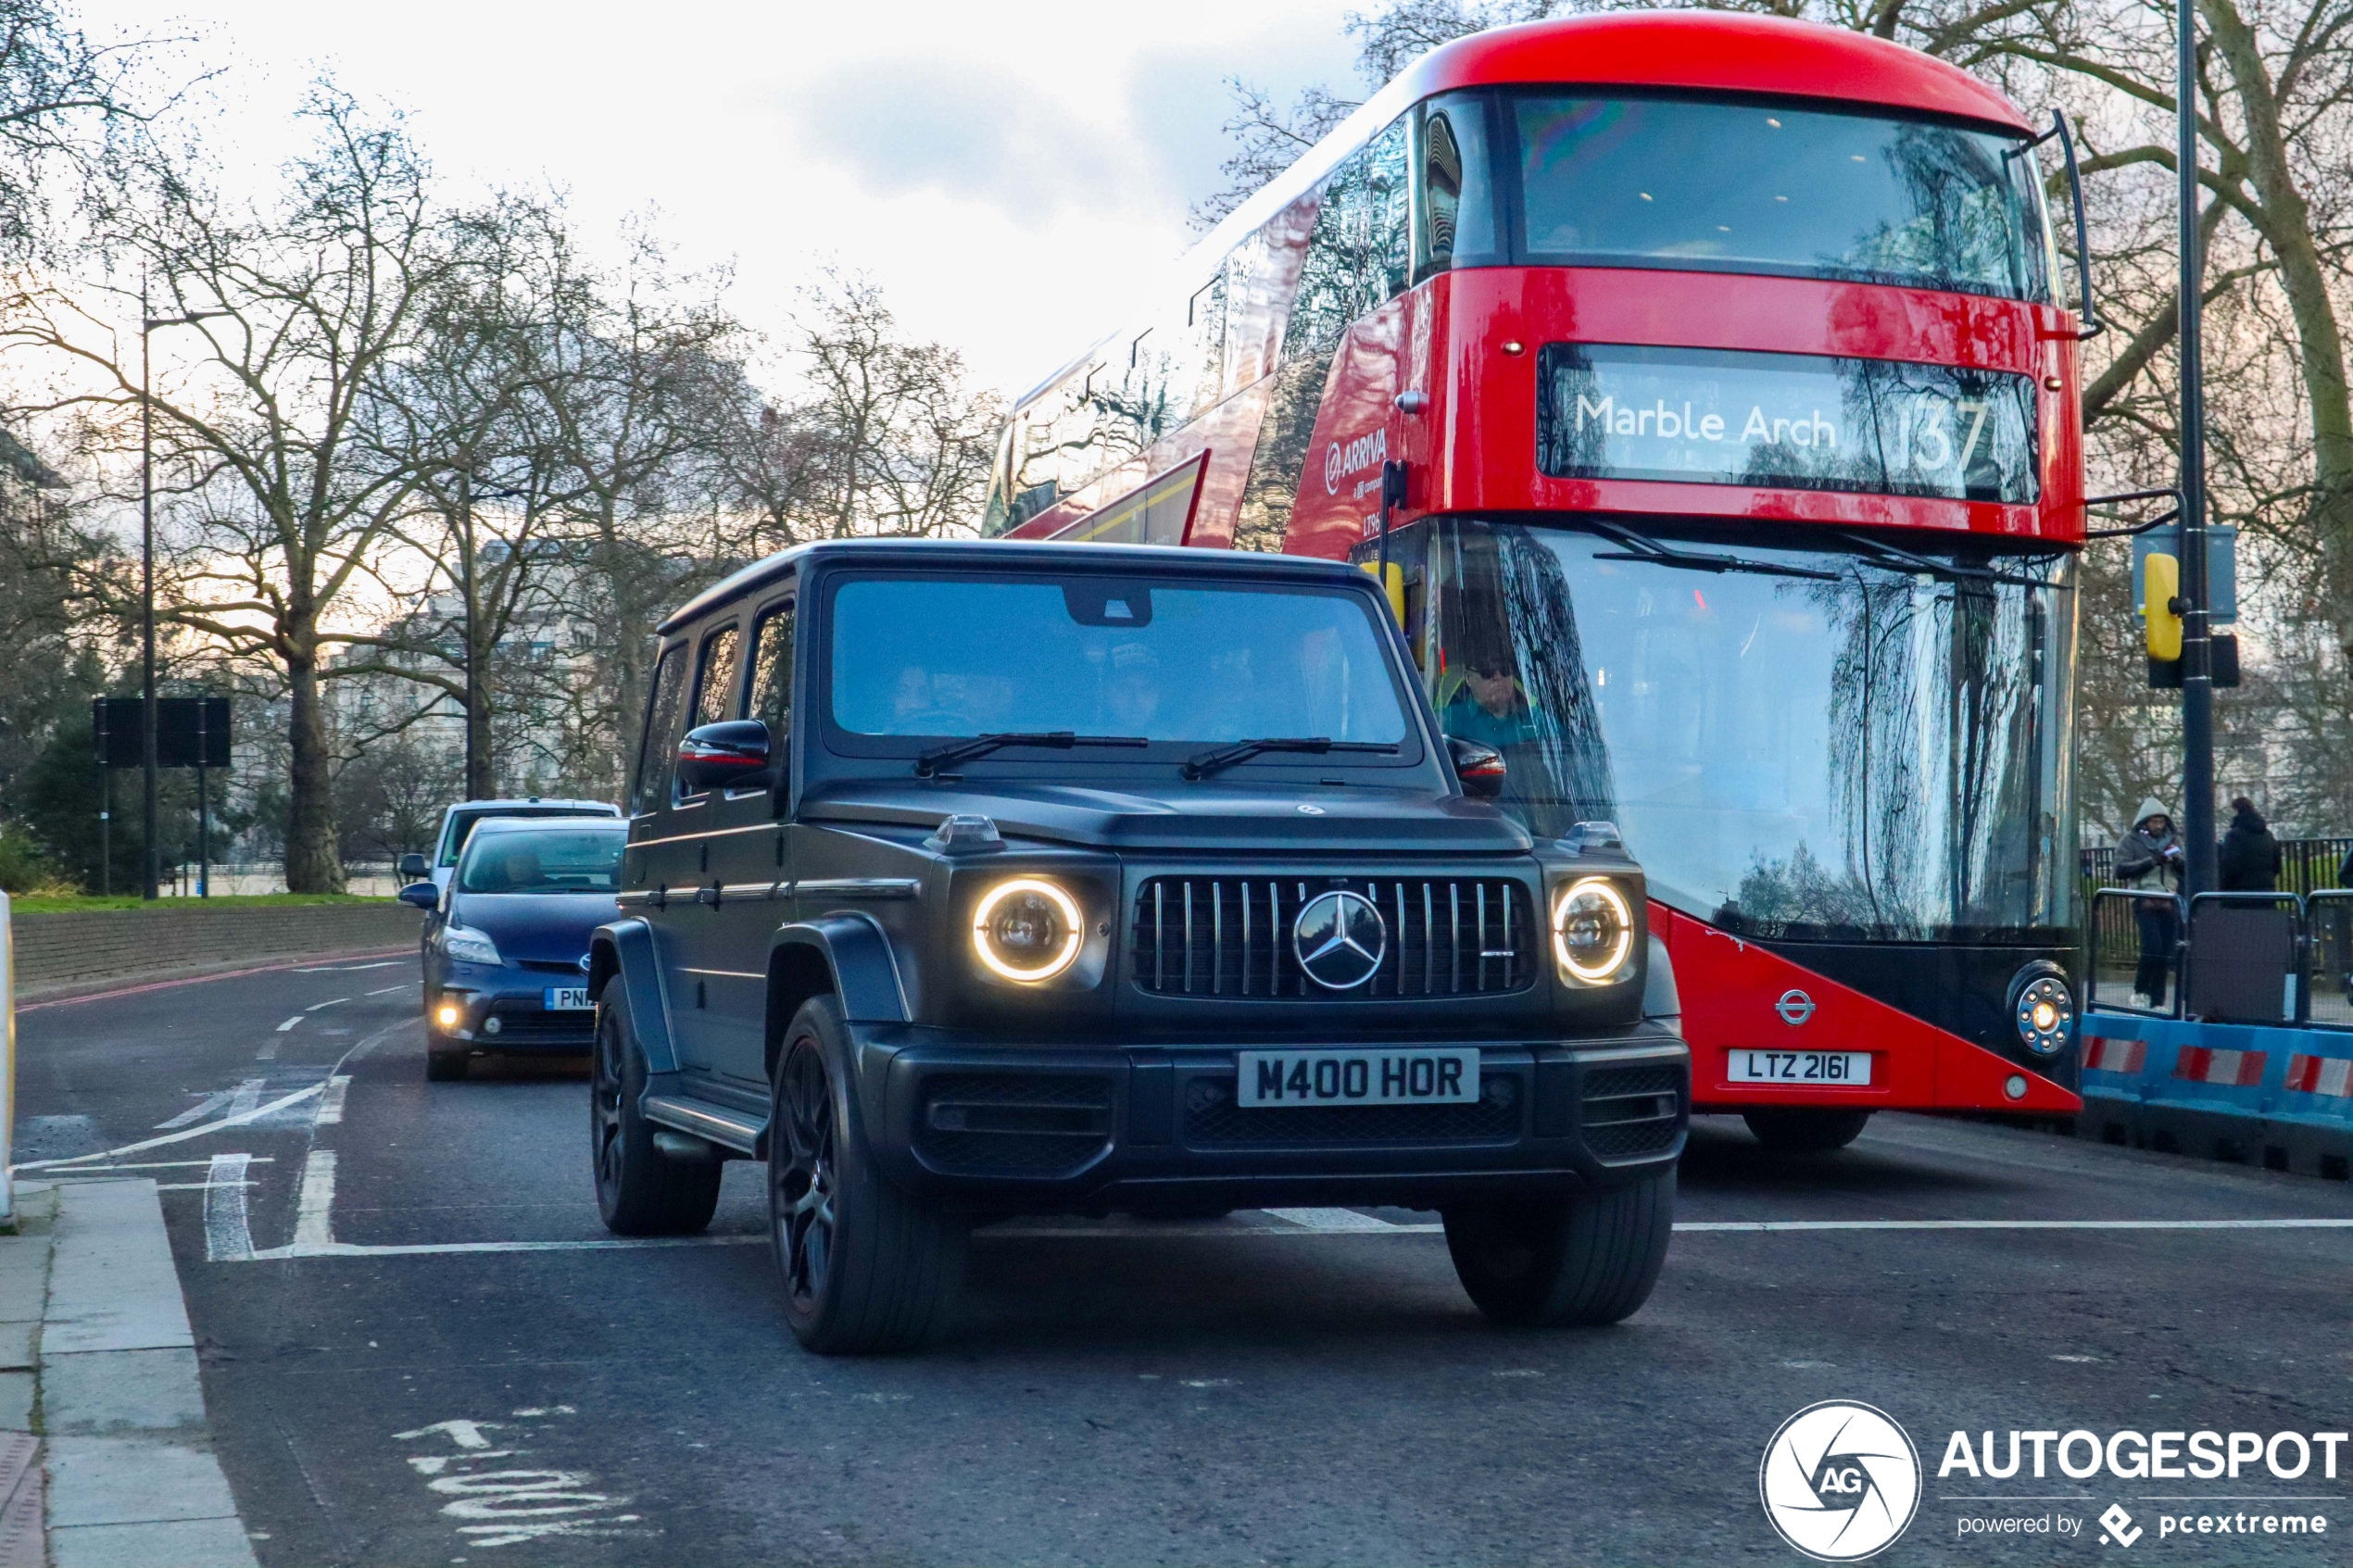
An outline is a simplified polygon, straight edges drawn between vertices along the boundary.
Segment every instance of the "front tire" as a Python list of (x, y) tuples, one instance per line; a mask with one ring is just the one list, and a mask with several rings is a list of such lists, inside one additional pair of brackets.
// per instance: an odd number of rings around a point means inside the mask
[(467, 1076), (471, 1052), (462, 1045), (452, 1047), (440, 1043), (439, 1037), (428, 1030), (427, 1036), (425, 1076), (428, 1082), (437, 1083), (461, 1081)]
[(1871, 1112), (1861, 1110), (1783, 1107), (1751, 1110), (1742, 1114), (1752, 1134), (1768, 1148), (1781, 1153), (1827, 1153), (1850, 1145), (1864, 1130)]
[(838, 1065), (850, 1060), (846, 1031), (836, 998), (824, 995), (806, 1003), (791, 1022), (775, 1071), (767, 1154), (772, 1238), (790, 1327), (803, 1347), (823, 1355), (887, 1353), (912, 1349), (934, 1342), (945, 1329), (961, 1279), (968, 1227), (899, 1191), (875, 1168)]
[(608, 1228), (622, 1236), (686, 1235), (702, 1232), (715, 1210), (724, 1167), (716, 1161), (681, 1161), (665, 1157), (653, 1142), (654, 1129), (638, 1110), (646, 1085), (647, 1065), (634, 1028), (623, 982), (616, 975), (609, 982), (599, 1006), (591, 1076), (592, 1166), (600, 1214)]
[(1628, 1185), (1558, 1198), (1450, 1209), (1442, 1213), (1448, 1247), (1462, 1284), (1482, 1313), (1496, 1323), (1516, 1326), (1590, 1326), (1617, 1323), (1639, 1310), (1654, 1288), (1671, 1238), (1676, 1177), (1671, 1169)]

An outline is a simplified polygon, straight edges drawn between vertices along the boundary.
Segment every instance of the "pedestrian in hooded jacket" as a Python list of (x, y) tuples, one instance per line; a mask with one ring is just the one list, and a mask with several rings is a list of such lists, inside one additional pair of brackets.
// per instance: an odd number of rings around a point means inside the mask
[(2218, 883), (2221, 891), (2274, 891), (2281, 867), (2281, 852), (2278, 843), (2247, 797), (2237, 797), (2232, 802), (2233, 817), (2220, 845), (2218, 859)]
[[(2119, 839), (2113, 872), (2121, 886), (2151, 885), (2158, 890), (2179, 893), (2185, 857), (2168, 809), (2152, 796), (2141, 803), (2133, 828)], [(2133, 985), (2135, 1006), (2164, 1009), (2171, 963), (2179, 937), (2180, 918), (2177, 905), (2171, 900), (2151, 898), (2134, 901), (2140, 950)]]

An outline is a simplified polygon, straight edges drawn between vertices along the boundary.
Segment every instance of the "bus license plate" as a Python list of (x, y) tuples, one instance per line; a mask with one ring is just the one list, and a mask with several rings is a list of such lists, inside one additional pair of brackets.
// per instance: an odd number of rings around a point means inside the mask
[(1244, 1107), (1472, 1103), (1480, 1096), (1478, 1047), (1295, 1051), (1239, 1051), (1238, 1103)]
[(1737, 1083), (1823, 1084), (1867, 1086), (1871, 1081), (1871, 1054), (1865, 1052), (1778, 1051), (1734, 1049), (1729, 1053), (1729, 1081)]
[(584, 1010), (592, 1008), (587, 990), (584, 987), (551, 987), (545, 990), (544, 1008), (547, 1010)]

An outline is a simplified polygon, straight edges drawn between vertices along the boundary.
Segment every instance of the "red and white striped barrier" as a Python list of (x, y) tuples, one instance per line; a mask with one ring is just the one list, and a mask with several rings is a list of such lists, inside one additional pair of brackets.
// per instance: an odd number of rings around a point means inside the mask
[(2286, 1091), (2338, 1098), (2353, 1098), (2353, 1059), (2324, 1057), (2296, 1053), (2290, 1056), (2284, 1086)]
[(2084, 1040), (2082, 1065), (2085, 1070), (2127, 1074), (2139, 1074), (2145, 1063), (2147, 1046), (2145, 1040), (2093, 1035)]
[(2267, 1056), (2266, 1052), (2187, 1047), (2179, 1050), (2172, 1073), (2174, 1079), (2216, 1085), (2249, 1087), (2260, 1085)]

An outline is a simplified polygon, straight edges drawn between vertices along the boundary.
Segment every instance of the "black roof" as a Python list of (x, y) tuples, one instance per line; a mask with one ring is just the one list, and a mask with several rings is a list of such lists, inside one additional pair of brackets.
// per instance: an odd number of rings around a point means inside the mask
[(1367, 584), (1371, 580), (1348, 564), (1314, 558), (1197, 547), (1057, 543), (1051, 541), (937, 539), (856, 539), (821, 542), (795, 546), (748, 566), (696, 596), (656, 626), (662, 636), (683, 628), (711, 609), (781, 578), (803, 563), (857, 561), (933, 565), (965, 564), (975, 568), (1013, 570), (1068, 569), (1167, 575), (1229, 576), (1239, 572), (1275, 578)]

